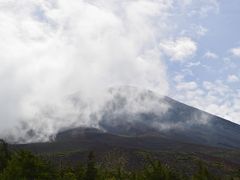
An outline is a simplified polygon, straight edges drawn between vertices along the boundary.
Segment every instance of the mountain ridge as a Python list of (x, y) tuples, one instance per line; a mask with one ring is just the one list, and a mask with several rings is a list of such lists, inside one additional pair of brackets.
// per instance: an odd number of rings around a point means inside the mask
[[(146, 136), (155, 136), (164, 137), (170, 140), (174, 140), (186, 143), (192, 143), (201, 145), (228, 148), (240, 148), (240, 125), (237, 124), (230, 121), (209, 113), (175, 100), (167, 96), (159, 95), (150, 90), (140, 89), (128, 86), (126, 87), (121, 87), (109, 88), (108, 93), (109, 91), (110, 97), (101, 110), (101, 115), (98, 121), (98, 126), (93, 127), (99, 129), (92, 132), (95, 134), (102, 132), (119, 136), (127, 136), (131, 137)], [(92, 126), (86, 126), (82, 127), (65, 127), (64, 129), (60, 129), (56, 135), (50, 138), (51, 142), (59, 138), (59, 134), (70, 131), (84, 135), (86, 128), (92, 128)]]

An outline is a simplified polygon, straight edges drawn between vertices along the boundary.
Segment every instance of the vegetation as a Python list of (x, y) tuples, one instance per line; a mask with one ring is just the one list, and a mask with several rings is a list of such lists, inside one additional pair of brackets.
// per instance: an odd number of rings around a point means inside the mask
[(10, 155), (8, 150), (8, 146), (6, 142), (4, 140), (0, 140), (0, 172), (1, 172), (6, 168), (8, 160), (10, 159)]
[(208, 180), (227, 179), (240, 180), (240, 170), (232, 177), (216, 177), (210, 173), (206, 167), (202, 162), (199, 162), (197, 171), (193, 176), (189, 177), (184, 176), (178, 173), (173, 169), (172, 169), (165, 164), (163, 164), (159, 161), (154, 159), (150, 156), (145, 156), (146, 163), (142, 169), (132, 169), (127, 167), (126, 162), (126, 158), (121, 153), (115, 152), (117, 153), (111, 152), (105, 156), (105, 163), (96, 163), (94, 152), (89, 153), (87, 162), (74, 167), (70, 166), (63, 166), (60, 162), (60, 165), (53, 165), (44, 157), (39, 156), (35, 155), (30, 152), (26, 151), (22, 151), (10, 152), (6, 143), (1, 139), (0, 150), (0, 180), (42, 180), (46, 179), (67, 180), (147, 180), (183, 180), (187, 179), (192, 180)]

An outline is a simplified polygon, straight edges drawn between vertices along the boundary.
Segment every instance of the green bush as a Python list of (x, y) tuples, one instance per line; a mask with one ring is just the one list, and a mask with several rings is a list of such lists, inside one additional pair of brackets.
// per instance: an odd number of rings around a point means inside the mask
[(3, 171), (0, 177), (1, 180), (17, 180), (22, 179), (26, 180), (37, 179), (56, 179), (57, 177), (53, 167), (46, 161), (39, 157), (34, 155), (31, 153), (27, 151), (21, 151), (14, 153), (11, 158), (8, 162), (7, 166)]
[(6, 168), (8, 160), (10, 159), (10, 152), (9, 152), (7, 143), (3, 140), (0, 139), (0, 172), (2, 172), (4, 168)]
[(198, 168), (197, 172), (193, 175), (192, 180), (215, 180), (220, 179), (214, 176), (209, 172), (207, 167), (205, 166), (204, 166), (203, 162), (199, 161), (201, 162), (198, 162)]
[(156, 160), (148, 159), (149, 166), (148, 164), (144, 169), (144, 177), (145, 179), (154, 180), (180, 180), (181, 178), (178, 174), (172, 171), (168, 166), (164, 165), (158, 160)]

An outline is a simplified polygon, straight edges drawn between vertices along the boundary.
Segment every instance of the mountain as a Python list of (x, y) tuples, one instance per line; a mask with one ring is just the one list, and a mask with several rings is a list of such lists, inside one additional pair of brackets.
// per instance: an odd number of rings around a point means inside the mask
[(168, 140), (169, 141), (175, 141), (200, 145), (227, 148), (240, 148), (240, 125), (234, 123), (219, 117), (200, 110), (177, 101), (166, 96), (160, 95), (152, 91), (128, 86), (121, 86), (119, 87), (115, 87), (108, 90), (109, 97), (99, 112), (90, 115), (94, 118), (98, 117), (98, 127), (91, 128), (91, 126), (83, 128), (70, 128), (60, 131), (56, 136), (55, 140), (73, 138), (76, 136), (82, 136), (87, 133), (100, 134), (109, 134), (117, 136), (136, 137), (145, 137), (149, 136), (154, 137), (160, 137)]
[[(193, 172), (197, 161), (202, 160), (207, 163), (211, 171), (220, 174), (230, 174), (234, 171), (240, 168), (240, 126), (236, 124), (224, 119), (179, 102), (168, 97), (159, 95), (150, 90), (141, 90), (131, 87), (109, 88), (110, 97), (98, 115), (100, 118), (98, 122), (98, 127), (75, 127), (60, 131), (52, 141), (43, 143), (19, 144), (11, 145), (11, 149), (26, 149), (38, 154), (42, 154), (57, 164), (60, 162), (67, 165), (77, 165), (80, 161), (85, 161), (89, 151), (94, 151), (98, 162), (101, 163), (108, 154), (118, 154), (122, 154), (126, 157), (129, 166), (135, 168), (139, 166), (141, 167), (144, 162), (142, 154), (149, 153), (161, 161), (186, 173)], [(95, 117), (97, 114), (91, 114)]]
[[(101, 119), (99, 123), (99, 127), (106, 132), (117, 135), (132, 136), (145, 136), (149, 135), (160, 136), (165, 138), (171, 140), (210, 146), (229, 148), (240, 148), (240, 125), (234, 123), (182, 103), (165, 96), (158, 95), (151, 91), (139, 90), (131, 87), (125, 88), (116, 89), (112, 89), (110, 92), (114, 95), (112, 99), (108, 101), (103, 111)], [(135, 107), (139, 108), (137, 111)]]
[(187, 143), (164, 137), (158, 134), (148, 134), (136, 136), (131, 136), (115, 135), (110, 133), (104, 132), (94, 128), (75, 128), (58, 133), (54, 141), (42, 143), (22, 144), (13, 145), (9, 146), (14, 150), (24, 149), (43, 156), (52, 162), (57, 166), (70, 166), (77, 167), (81, 163), (86, 163), (89, 151), (94, 151), (97, 163), (100, 164), (111, 163), (109, 158), (113, 161), (112, 157), (117, 160), (124, 158), (128, 169), (142, 169), (146, 161), (146, 157), (149, 156), (154, 157), (178, 172), (181, 172), (187, 176), (191, 176), (196, 171), (196, 167), (199, 161), (202, 161), (208, 168), (211, 173), (221, 176), (222, 175), (233, 175), (240, 167), (240, 149), (233, 149), (208, 146), (192, 143)]

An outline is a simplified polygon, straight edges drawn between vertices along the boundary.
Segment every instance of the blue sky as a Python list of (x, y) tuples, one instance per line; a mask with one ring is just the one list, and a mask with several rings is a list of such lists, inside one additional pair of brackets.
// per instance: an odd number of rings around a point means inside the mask
[[(193, 19), (188, 22), (188, 24), (197, 24), (205, 28), (206, 30), (205, 34), (200, 38), (195, 37), (197, 45), (197, 49), (193, 57), (191, 57), (186, 63), (178, 63), (172, 62), (168, 63), (170, 75), (172, 91), (172, 96), (186, 103), (207, 111), (237, 122), (239, 122), (239, 104), (235, 101), (239, 101), (239, 93), (240, 83), (239, 79), (240, 75), (239, 69), (240, 65), (240, 56), (232, 52), (234, 48), (239, 50), (240, 44), (240, 23), (238, 23), (240, 15), (240, 2), (236, 0), (227, 1), (218, 1), (219, 8), (216, 13), (211, 13), (207, 16)], [(186, 88), (180, 92), (175, 88), (180, 82), (175, 82), (173, 77), (178, 75), (179, 76), (183, 76), (181, 82), (187, 83), (191, 86), (191, 83), (196, 83), (196, 89), (188, 89)], [(222, 89), (224, 93), (218, 93), (211, 89), (207, 89), (204, 86), (204, 82), (211, 83), (215, 89)], [(220, 100), (213, 100), (213, 97)], [(202, 91), (199, 95), (197, 91)], [(192, 93), (192, 95), (187, 95), (188, 93)]]

